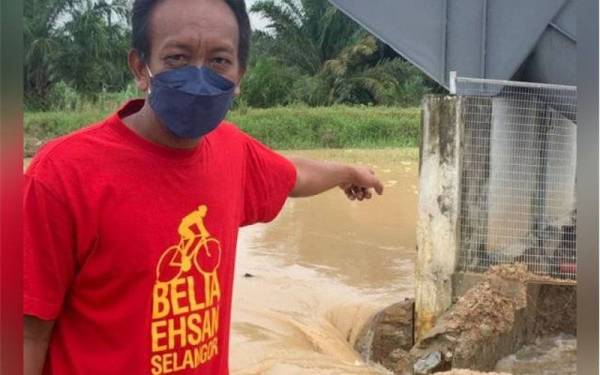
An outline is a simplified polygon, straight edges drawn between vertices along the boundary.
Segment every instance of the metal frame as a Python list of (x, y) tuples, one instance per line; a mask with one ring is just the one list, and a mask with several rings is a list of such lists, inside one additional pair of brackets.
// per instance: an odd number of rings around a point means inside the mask
[(560, 279), (575, 279), (576, 239), (575, 178), (576, 154), (576, 86), (554, 84), (460, 77), (454, 72), (449, 73), (449, 83), (452, 94), (461, 96), (463, 136), (461, 143), (462, 174), (461, 179), (460, 239), (458, 267), (464, 271), (482, 272), (493, 265), (521, 262), (526, 264), (531, 272)]

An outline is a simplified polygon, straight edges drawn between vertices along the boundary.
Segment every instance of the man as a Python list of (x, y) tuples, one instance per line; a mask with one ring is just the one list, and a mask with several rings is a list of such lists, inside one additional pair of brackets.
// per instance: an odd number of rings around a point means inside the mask
[(236, 240), (239, 226), (273, 220), (288, 197), (309, 197), (340, 185), (351, 199), (370, 199), (372, 189), (382, 194), (382, 184), (367, 168), (298, 159), (285, 159), (223, 120), (236, 93), (248, 60), (250, 26), (243, 0), (135, 0), (133, 7), (133, 46), (128, 59), (139, 89), (147, 93), (146, 100), (133, 100), (104, 121), (48, 143), (38, 154), (26, 173), (25, 200), (25, 254), (24, 258), (25, 374), (228, 374), (228, 347)]

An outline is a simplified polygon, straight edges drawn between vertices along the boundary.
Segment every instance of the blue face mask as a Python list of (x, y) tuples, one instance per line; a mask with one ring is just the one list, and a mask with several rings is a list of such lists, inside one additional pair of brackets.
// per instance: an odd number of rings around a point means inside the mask
[(235, 84), (207, 67), (186, 66), (186, 67), (165, 71), (153, 76), (149, 70), (151, 81), (151, 89), (149, 89), (149, 104), (158, 117), (175, 136), (182, 138), (198, 138), (212, 131), (222, 122), (232, 103)]

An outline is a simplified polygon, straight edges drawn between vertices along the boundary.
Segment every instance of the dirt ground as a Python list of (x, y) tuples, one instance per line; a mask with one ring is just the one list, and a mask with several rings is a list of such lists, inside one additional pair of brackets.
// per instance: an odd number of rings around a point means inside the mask
[(516, 281), (523, 284), (536, 283), (541, 284), (539, 294), (534, 302), (537, 306), (536, 311), (534, 334), (539, 337), (563, 333), (576, 334), (576, 292), (571, 281), (559, 280), (548, 277), (544, 277), (528, 272), (526, 264), (513, 264), (492, 267), (487, 274), (487, 280), (474, 287), (462, 296), (446, 320), (446, 327), (461, 333), (457, 352), (471, 353), (474, 348), (469, 347), (482, 342), (482, 338), (493, 334), (510, 332), (515, 321), (515, 312), (526, 305), (532, 296), (528, 296), (526, 287), (521, 288), (499, 287), (502, 282), (497, 279)]
[(544, 276), (529, 272), (526, 263), (516, 263), (514, 264), (509, 264), (494, 266), (491, 267), (487, 273), (489, 275), (495, 275), (507, 280), (512, 280), (527, 283), (545, 283), (555, 285), (575, 285), (575, 281), (571, 280), (559, 279), (548, 276)]
[(517, 264), (513, 265), (508, 265), (492, 267), (489, 272), (490, 275), (496, 275), (507, 280), (513, 280), (525, 283), (536, 283), (541, 284), (539, 294), (537, 297), (536, 322), (534, 330), (535, 336), (540, 337), (565, 333), (576, 335), (576, 289), (572, 280), (566, 280), (558, 279), (536, 275), (528, 272), (526, 264)]
[(542, 285), (537, 301), (538, 306), (534, 331), (535, 336), (540, 337), (552, 336), (561, 333), (571, 334), (577, 336), (577, 303), (576, 288), (570, 286)]
[[(538, 337), (563, 333), (576, 334), (576, 303), (575, 290), (572, 281), (559, 280), (543, 277), (529, 272), (526, 264), (513, 264), (492, 267), (486, 274), (482, 281), (467, 291), (438, 321), (436, 325), (411, 351), (412, 358), (423, 358), (428, 353), (438, 351), (444, 354), (444, 360), (462, 368), (471, 367), (491, 370), (496, 362), (505, 355), (509, 355), (515, 346), (523, 345), (534, 337)], [(466, 375), (481, 373), (467, 370), (455, 370), (444, 374)], [(534, 305), (535, 316), (523, 318)]]
[(519, 291), (518, 296), (508, 296), (492, 285), (493, 281), (485, 281), (467, 292), (455, 306), (455, 308), (447, 318), (446, 327), (459, 333), (455, 354), (463, 358), (468, 358), (476, 354), (479, 345), (489, 337), (509, 332), (513, 326), (516, 310), (525, 305), (526, 301), (525, 287)]

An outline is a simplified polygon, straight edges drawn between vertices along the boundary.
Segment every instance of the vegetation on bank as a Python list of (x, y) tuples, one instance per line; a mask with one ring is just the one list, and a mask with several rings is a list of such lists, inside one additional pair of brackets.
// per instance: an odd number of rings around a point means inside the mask
[[(229, 120), (254, 137), (273, 148), (283, 150), (327, 148), (368, 148), (413, 147), (418, 146), (420, 134), (420, 109), (416, 107), (405, 108), (376, 106), (350, 106), (312, 107), (297, 105), (263, 109), (239, 107), (228, 114)], [(25, 145), (25, 156), (32, 156), (39, 146), (49, 139), (68, 133), (103, 119), (116, 108), (90, 108), (85, 110), (44, 112), (26, 112), (24, 119)]]

